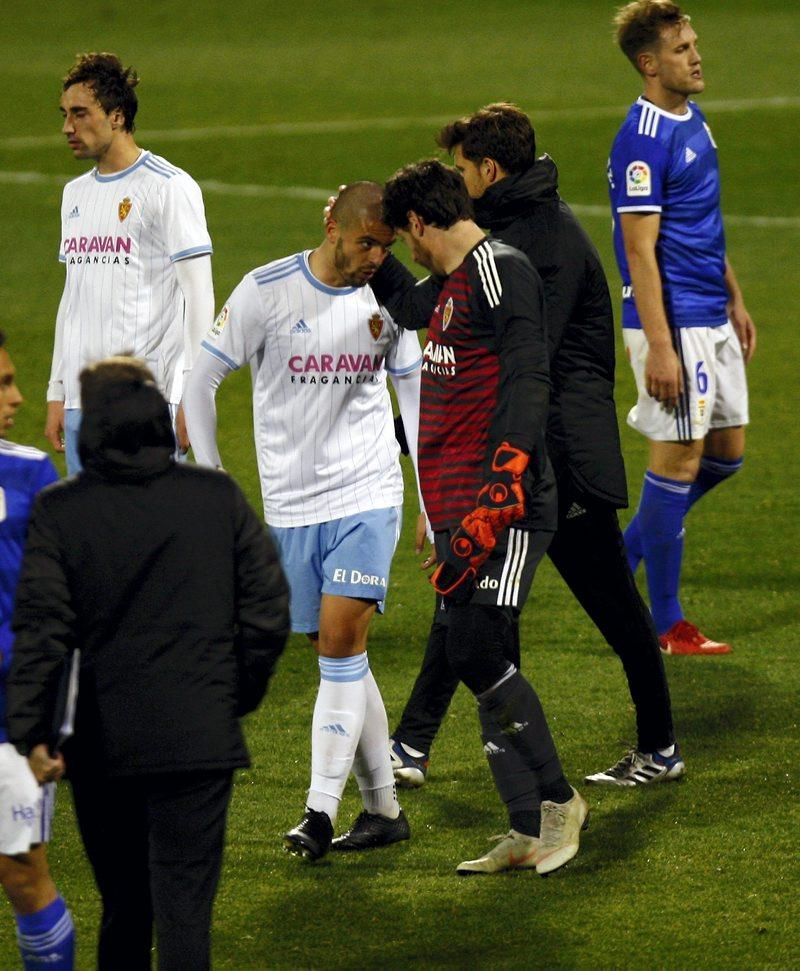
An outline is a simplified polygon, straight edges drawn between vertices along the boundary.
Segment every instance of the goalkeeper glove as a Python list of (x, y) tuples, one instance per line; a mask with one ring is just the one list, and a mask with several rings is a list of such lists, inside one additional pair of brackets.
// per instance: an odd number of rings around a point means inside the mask
[(523, 516), (525, 509), (525, 500), (522, 485), (522, 477), (529, 463), (529, 455), (503, 441), (493, 456), (490, 481), (479, 491), (476, 510), (468, 515), (463, 522), (466, 528), (470, 528), (467, 520), (478, 515), (493, 532), (495, 537), (510, 524)]
[(448, 552), (431, 577), (431, 582), (438, 593), (457, 601), (465, 601), (472, 593), (473, 582), (478, 570), (488, 557), (495, 542), (492, 536), (490, 547), (486, 548), (461, 525), (451, 537)]
[(522, 476), (529, 462), (529, 455), (503, 441), (493, 456), (491, 480), (479, 491), (476, 508), (463, 519), (459, 528), (452, 536), (449, 548), (444, 560), (431, 577), (431, 581), (438, 593), (459, 600), (466, 600), (472, 592), (472, 585), (477, 572), (488, 557), (495, 545), (497, 536), (508, 526), (524, 514), (525, 507)]

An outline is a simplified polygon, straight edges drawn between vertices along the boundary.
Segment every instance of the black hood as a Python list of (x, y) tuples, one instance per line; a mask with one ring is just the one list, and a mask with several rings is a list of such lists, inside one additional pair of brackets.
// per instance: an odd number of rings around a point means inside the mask
[(559, 201), (558, 186), (558, 172), (554, 161), (547, 155), (543, 155), (527, 170), (506, 177), (490, 186), (481, 198), (473, 200), (476, 221), (481, 227), (497, 232), (512, 222), (526, 216), (536, 207), (546, 203)]
[(150, 382), (128, 380), (113, 383), (92, 396), (91, 401), (84, 401), (78, 444), (80, 459), (85, 469), (109, 478), (138, 479), (162, 472), (171, 464), (175, 443), (168, 405), (158, 389)]

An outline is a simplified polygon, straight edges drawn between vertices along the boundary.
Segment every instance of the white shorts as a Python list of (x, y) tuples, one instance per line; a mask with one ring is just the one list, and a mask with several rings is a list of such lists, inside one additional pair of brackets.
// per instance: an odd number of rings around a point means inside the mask
[(34, 845), (49, 842), (55, 797), (55, 783), (39, 785), (31, 771), (27, 760), (19, 754), (11, 743), (0, 743), (0, 854), (13, 855), (29, 852)]
[(648, 346), (643, 330), (628, 328), (623, 329), (624, 344), (636, 381), (638, 399), (627, 418), (628, 424), (652, 441), (682, 441), (702, 440), (710, 430), (749, 424), (748, 393), (744, 361), (739, 340), (731, 323), (715, 327), (684, 327), (676, 330), (676, 348), (684, 365), (685, 389), (678, 407), (668, 410), (648, 394), (644, 381), (645, 363)]

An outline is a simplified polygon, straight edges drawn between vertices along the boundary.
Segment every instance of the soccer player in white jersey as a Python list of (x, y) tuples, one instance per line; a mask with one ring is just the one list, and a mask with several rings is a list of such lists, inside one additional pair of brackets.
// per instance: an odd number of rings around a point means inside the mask
[(122, 352), (145, 360), (171, 406), (182, 451), (188, 448), (183, 419), (178, 410), (185, 375), (214, 316), (210, 242), (200, 187), (187, 173), (136, 144), (133, 132), (138, 103), (135, 89), (139, 78), (112, 53), (81, 54), (64, 79), (60, 107), (64, 120), (62, 130), (75, 159), (93, 159), (96, 167), (66, 185), (62, 198), (59, 260), (65, 264), (66, 281), (57, 316), (45, 435), (57, 451), (66, 451), (68, 472), (78, 471), (77, 434), (80, 419), (78, 375), (87, 364)]
[[(284, 836), (285, 848), (312, 861), (329, 850), (362, 850), (408, 838), (409, 826), (396, 798), (388, 746), (388, 726), (382, 698), (369, 668), (366, 650), (369, 620), (384, 604), (392, 555), (399, 535), (403, 486), (386, 377), (388, 371), (396, 392), (412, 455), (416, 456), (421, 355), (416, 334), (400, 330), (366, 284), (382, 262), (395, 236), (381, 221), (381, 186), (361, 181), (343, 189), (326, 223), (325, 238), (316, 249), (280, 259), (247, 274), (224, 306), (196, 359), (185, 397), (187, 422), (197, 462), (220, 466), (216, 440), (215, 397), (217, 386), (230, 372), (250, 361), (253, 381), (255, 438), (265, 515), (279, 543), (291, 591), (292, 629), (309, 635), (317, 648), (321, 678), (312, 724), (312, 772), (305, 813), (300, 823)], [(352, 767), (365, 805), (351, 830), (331, 842), (340, 799)]]
[(8, 740), (6, 720), (6, 678), (10, 667), (13, 644), (11, 621), (16, 586), (19, 575), (29, 516), (37, 492), (59, 477), (50, 459), (40, 450), (11, 443), (6, 439), (23, 398), (17, 385), (15, 368), (5, 346), (5, 335), (0, 331), (0, 883), (13, 909), (17, 925), (17, 940), (25, 969), (47, 967), (59, 971), (69, 971), (73, 968), (74, 934), (71, 916), (50, 875), (44, 846), (49, 837), (54, 801), (54, 781), (63, 771), (63, 759), (51, 757), (46, 745), (38, 745), (26, 760)]
[(649, 439), (649, 459), (638, 511), (624, 537), (632, 570), (644, 559), (652, 611), (663, 652), (673, 654), (725, 654), (731, 645), (710, 640), (685, 618), (678, 595), (686, 513), (704, 494), (742, 468), (749, 399), (744, 368), (755, 352), (756, 331), (727, 256), (721, 215), (717, 148), (703, 115), (692, 97), (705, 89), (696, 33), (681, 8), (670, 0), (636, 0), (619, 9), (615, 21), (619, 45), (640, 74), (645, 91), (630, 110), (613, 144), (608, 171), (613, 214), (615, 251), (623, 283), (623, 334), (637, 384), (638, 400), (627, 421)]

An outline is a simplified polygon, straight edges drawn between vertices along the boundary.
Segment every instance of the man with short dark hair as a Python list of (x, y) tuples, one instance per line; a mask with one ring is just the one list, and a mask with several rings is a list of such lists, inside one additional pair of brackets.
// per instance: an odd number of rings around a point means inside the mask
[(59, 257), (67, 273), (57, 317), (45, 434), (56, 451), (65, 451), (69, 473), (80, 469), (76, 435), (80, 420), (79, 372), (90, 362), (129, 350), (147, 362), (170, 405), (183, 452), (188, 446), (179, 405), (185, 376), (214, 317), (211, 251), (201, 191), (196, 182), (184, 171), (137, 145), (134, 136), (139, 77), (112, 53), (81, 54), (64, 79), (60, 106), (64, 120), (62, 131), (76, 160), (91, 159), (96, 167), (66, 185), (62, 200)]
[(408, 246), (413, 258), (437, 277), (438, 295), (432, 312), (403, 322), (429, 331), (423, 355), (418, 452), (421, 487), (440, 564), (431, 578), (447, 615), (446, 654), (449, 665), (477, 698), (483, 740), (497, 789), (509, 813), (510, 831), (489, 852), (456, 868), (460, 875), (533, 868), (543, 875), (567, 863), (578, 851), (580, 830), (589, 812), (586, 803), (566, 780), (538, 696), (520, 672), (516, 622), (531, 587), (534, 572), (551, 539), (556, 519), (555, 483), (544, 445), (549, 388), (543, 290), (539, 277), (523, 253), (484, 235), (472, 218), (472, 205), (461, 175), (435, 160), (399, 169), (384, 188), (384, 218)]
[[(577, 599), (622, 661), (636, 713), (638, 745), (610, 769), (587, 777), (587, 782), (631, 786), (678, 778), (685, 768), (675, 744), (668, 687), (652, 618), (637, 589), (627, 563), (616, 512), (628, 503), (614, 398), (614, 322), (605, 276), (595, 247), (558, 192), (558, 172), (550, 156), (536, 157), (535, 132), (527, 115), (512, 103), (495, 103), (442, 128), (437, 142), (452, 154), (474, 203), (477, 221), (499, 239), (524, 251), (542, 278), (545, 300), (551, 385), (547, 426), (547, 448), (556, 473), (558, 492), (558, 525), (547, 553)], [(421, 670), (392, 739), (396, 778), (402, 784), (423, 784), (428, 753), (457, 684), (444, 659), (445, 614), (437, 608)], [(402, 322), (404, 314), (381, 289), (390, 307)], [(373, 285), (383, 287), (381, 274)]]
[(612, 145), (608, 169), (616, 257), (622, 279), (623, 336), (639, 394), (627, 422), (649, 440), (649, 458), (638, 510), (624, 537), (633, 570), (644, 559), (651, 607), (663, 651), (669, 654), (714, 655), (730, 653), (731, 645), (708, 638), (685, 617), (679, 596), (686, 513), (704, 495), (742, 468), (748, 415), (748, 393), (745, 367), (754, 354), (757, 334), (726, 252), (720, 204), (720, 180), (716, 144), (702, 112), (692, 98), (706, 88), (695, 33), (688, 16), (672, 0), (636, 0), (619, 9), (615, 21), (618, 43), (641, 77), (643, 93), (632, 106)]
[[(196, 461), (217, 467), (221, 461), (216, 440), (215, 394), (222, 379), (249, 361), (252, 365), (254, 426), (265, 518), (278, 542), (292, 592), (292, 629), (308, 636), (317, 651), (320, 681), (312, 722), (311, 781), (302, 818), (283, 838), (286, 850), (312, 862), (333, 851), (359, 851), (409, 839), (410, 827), (397, 799), (388, 747), (388, 723), (382, 696), (368, 663), (367, 644), (371, 618), (383, 609), (402, 513), (403, 481), (386, 377), (391, 378), (415, 453), (421, 356), (416, 334), (403, 332), (366, 285), (386, 257), (395, 235), (381, 220), (381, 185), (363, 180), (343, 188), (335, 213), (326, 219), (324, 239), (313, 249), (278, 259), (247, 274), (236, 288), (204, 341), (187, 389), (186, 408)], [(332, 839), (342, 795), (351, 770), (355, 773), (365, 808), (348, 832)]]
[(161, 971), (209, 968), (211, 916), (222, 860), (227, 812), (235, 769), (250, 765), (239, 718), (257, 707), (288, 635), (288, 589), (273, 542), (234, 481), (227, 474), (174, 462), (174, 438), (167, 403), (143, 362), (128, 358), (111, 358), (85, 369), (81, 374), (83, 416), (78, 440), (83, 471), (42, 492), (34, 507), (18, 590), (13, 626), (16, 638), (8, 696), (9, 737), (24, 755), (50, 745), (61, 667), (80, 649), (74, 732), (62, 746), (80, 831), (102, 897), (103, 911), (98, 944), (98, 966), (105, 971), (150, 967), (154, 925)]
[(71, 916), (51, 877), (44, 844), (49, 841), (55, 794), (55, 782), (64, 770), (61, 759), (52, 757), (43, 745), (25, 759), (8, 740), (6, 717), (6, 681), (14, 649), (11, 622), (15, 593), (32, 505), (38, 492), (59, 477), (50, 459), (42, 451), (10, 442), (7, 437), (23, 399), (17, 385), (15, 368), (5, 345), (5, 334), (0, 330), (0, 883), (15, 913), (19, 949), (25, 969), (47, 967), (59, 971), (69, 971), (73, 968), (74, 932)]

